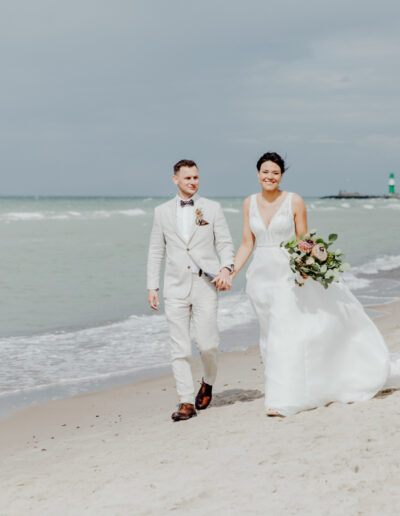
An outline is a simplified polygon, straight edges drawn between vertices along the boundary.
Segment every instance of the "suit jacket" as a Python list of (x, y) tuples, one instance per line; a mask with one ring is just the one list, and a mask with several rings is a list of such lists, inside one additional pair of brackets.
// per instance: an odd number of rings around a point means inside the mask
[(150, 239), (147, 266), (147, 289), (159, 289), (160, 272), (163, 259), (166, 254), (166, 263), (164, 279), (164, 297), (182, 299), (189, 294), (192, 282), (191, 262), (189, 257), (205, 272), (215, 274), (219, 272), (221, 268), (232, 265), (234, 258), (234, 249), (229, 229), (221, 207), (218, 202), (201, 197), (195, 200), (195, 210), (201, 210), (203, 224), (196, 224), (188, 242), (184, 240), (178, 229), (176, 215), (177, 203), (176, 198), (155, 207), (153, 226)]

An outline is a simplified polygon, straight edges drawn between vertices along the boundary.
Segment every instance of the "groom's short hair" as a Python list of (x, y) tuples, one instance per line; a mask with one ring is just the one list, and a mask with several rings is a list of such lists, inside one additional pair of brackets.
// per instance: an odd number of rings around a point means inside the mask
[(173, 168), (174, 170), (174, 174), (175, 174), (179, 171), (181, 167), (197, 167), (197, 165), (194, 161), (186, 159), (182, 159), (175, 164)]

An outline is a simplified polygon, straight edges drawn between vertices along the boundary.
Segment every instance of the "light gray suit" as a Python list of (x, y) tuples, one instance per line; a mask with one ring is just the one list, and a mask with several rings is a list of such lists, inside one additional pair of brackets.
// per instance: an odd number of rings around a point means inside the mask
[(156, 289), (160, 288), (160, 272), (163, 259), (166, 254), (166, 263), (164, 279), (164, 289), (165, 311), (169, 325), (171, 340), (171, 352), (172, 366), (181, 403), (185, 402), (194, 403), (194, 387), (189, 360), (191, 355), (190, 318), (193, 322), (196, 338), (203, 364), (205, 382), (212, 385), (215, 381), (219, 340), (217, 324), (217, 289), (204, 275), (193, 274), (192, 269), (193, 262), (204, 272), (216, 275), (223, 267), (233, 265), (234, 249), (228, 226), (219, 203), (208, 199), (195, 196), (195, 209), (201, 211), (201, 219), (209, 224), (195, 224), (193, 231), (187, 242), (179, 232), (177, 224), (177, 202), (175, 198), (155, 208), (153, 227), (150, 239), (147, 269), (147, 289)]

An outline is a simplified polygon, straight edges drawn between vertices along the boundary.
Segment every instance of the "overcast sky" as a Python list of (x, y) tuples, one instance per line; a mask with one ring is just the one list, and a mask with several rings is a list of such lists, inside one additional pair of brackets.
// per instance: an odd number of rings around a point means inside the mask
[(340, 189), (370, 193), (385, 193), (389, 172), (394, 171), (400, 184), (400, 3), (396, 0), (338, 0), (333, 1), (315, 0), (204, 0), (200, 1), (182, 0), (71, 0), (62, 3), (51, 0), (4, 0), (0, 12), (1, 195), (170, 195), (174, 190), (171, 180), (172, 164), (183, 157), (198, 161), (203, 196), (244, 195), (257, 191), (255, 164), (261, 153), (274, 150), (286, 157), (289, 167), (283, 188), (305, 195), (335, 194)]

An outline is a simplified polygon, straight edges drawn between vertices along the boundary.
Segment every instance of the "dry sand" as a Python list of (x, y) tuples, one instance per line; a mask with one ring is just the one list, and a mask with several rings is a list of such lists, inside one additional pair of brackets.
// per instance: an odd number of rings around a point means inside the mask
[[(96, 393), (57, 401), (25, 409), (0, 422), (0, 450), (1, 470), (0, 516), (22, 515), (163, 515), (167, 514), (192, 515), (341, 515), (400, 515), (400, 391), (383, 393), (368, 402), (345, 405), (336, 403), (284, 419), (265, 417), (263, 402), (263, 374), (257, 347), (246, 351), (221, 354), (218, 380), (212, 406), (187, 422), (171, 423), (170, 415), (176, 403), (174, 384), (170, 375)], [(400, 351), (400, 302), (375, 308), (390, 313), (376, 320), (392, 351)], [(198, 379), (201, 375), (199, 362), (194, 362), (194, 371)]]

